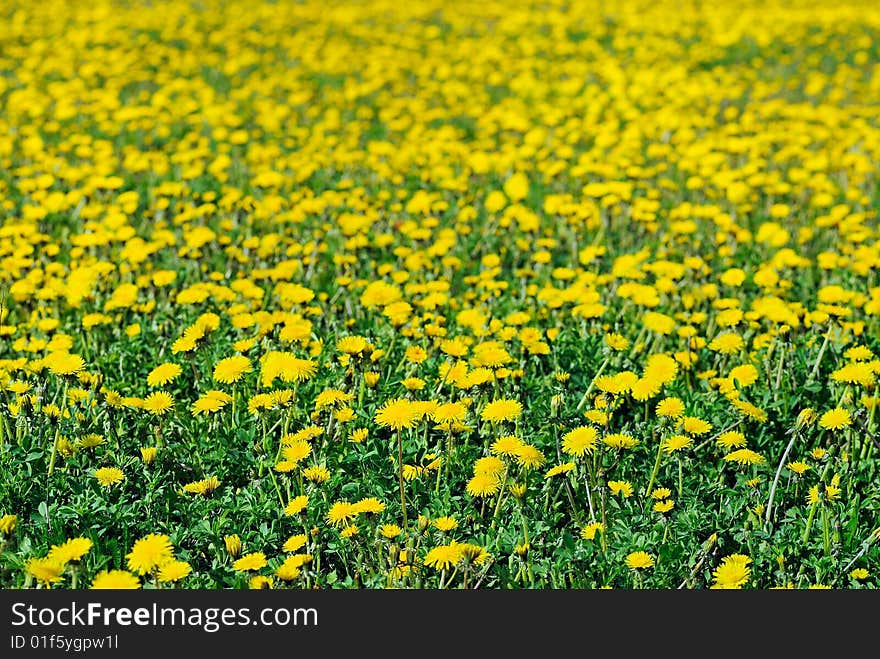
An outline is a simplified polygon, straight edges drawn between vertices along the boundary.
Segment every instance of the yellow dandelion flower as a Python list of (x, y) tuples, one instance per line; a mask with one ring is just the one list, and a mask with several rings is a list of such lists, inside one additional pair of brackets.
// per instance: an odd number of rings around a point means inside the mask
[(580, 535), (581, 538), (587, 540), (593, 540), (598, 532), (604, 531), (604, 525), (600, 522), (592, 522), (588, 524), (581, 530)]
[(477, 497), (486, 497), (494, 495), (500, 489), (501, 483), (499, 476), (489, 473), (482, 473), (476, 475), (467, 483), (466, 490), (468, 494)]
[(512, 421), (518, 418), (522, 412), (522, 406), (518, 401), (510, 399), (499, 399), (486, 404), (480, 415), (482, 420), (496, 423), (504, 421)]
[(48, 587), (63, 580), (63, 573), (65, 569), (65, 563), (55, 558), (46, 557), (42, 558), (32, 558), (27, 561), (25, 565), (25, 570), (38, 582)]
[(737, 448), (744, 447), (746, 443), (746, 439), (744, 435), (737, 431), (727, 431), (718, 436), (716, 442), (717, 444), (726, 448)]
[(336, 526), (344, 526), (359, 513), (353, 504), (343, 501), (334, 503), (330, 508), (326, 517), (328, 522)]
[(451, 517), (445, 516), (432, 520), (431, 524), (440, 531), (445, 532), (455, 529), (458, 525), (458, 521)]
[(627, 498), (633, 494), (633, 485), (627, 481), (609, 481), (607, 484), (613, 495), (621, 495), (625, 498)]
[(210, 477), (197, 481), (192, 482), (184, 485), (183, 490), (189, 493), (207, 496), (210, 494), (220, 486), (221, 482), (216, 476), (210, 476)]
[(562, 449), (566, 454), (579, 457), (593, 452), (598, 442), (598, 432), (593, 426), (579, 426), (564, 434), (562, 438)]
[(656, 501), (653, 506), (653, 510), (660, 513), (666, 513), (672, 510), (674, 503), (672, 499), (666, 499), (668, 500)]
[(393, 524), (385, 524), (380, 527), (379, 531), (382, 536), (387, 539), (393, 539), (397, 537), (402, 533), (402, 529), (398, 526)]
[(684, 404), (680, 399), (672, 397), (664, 398), (664, 399), (657, 403), (655, 410), (656, 416), (663, 418), (681, 418), (684, 414), (685, 408)]
[(224, 384), (232, 384), (239, 381), (245, 374), (252, 371), (252, 365), (248, 357), (237, 355), (220, 360), (215, 366), (213, 372), (213, 379)]
[(545, 473), (545, 479), (549, 479), (555, 476), (562, 474), (567, 473), (575, 469), (575, 464), (572, 462), (567, 462), (553, 467)]
[(639, 444), (639, 441), (628, 434), (614, 433), (604, 436), (602, 439), (603, 443), (609, 447), (620, 449), (630, 449)]
[(712, 424), (695, 417), (683, 417), (681, 425), (682, 429), (687, 433), (693, 435), (702, 435), (708, 433), (713, 428)]
[(263, 552), (254, 552), (245, 555), (235, 561), (232, 566), (234, 571), (252, 571), (261, 569), (266, 566), (268, 562)]
[(749, 449), (743, 448), (734, 451), (724, 456), (724, 461), (735, 462), (742, 465), (761, 464), (765, 462), (764, 457), (757, 453)]
[(663, 440), (663, 449), (668, 455), (687, 447), (692, 443), (692, 439), (688, 436), (678, 434), (680, 435), (673, 435)]
[(490, 449), (493, 454), (505, 456), (517, 456), (523, 445), (523, 442), (517, 437), (511, 435), (502, 437), (492, 443)]
[(401, 398), (397, 398), (387, 402), (377, 411), (374, 420), (380, 426), (385, 427), (389, 427), (395, 430), (400, 430), (414, 427), (420, 416), (420, 412), (417, 408), (411, 401)]
[(319, 484), (328, 481), (330, 478), (330, 472), (324, 465), (314, 465), (302, 470), (302, 474), (304, 478), (313, 483)]
[(0, 534), (7, 536), (11, 535), (17, 525), (18, 517), (12, 514), (4, 514), (0, 519)]
[(296, 516), (306, 509), (309, 499), (307, 495), (301, 495), (294, 498), (285, 506), (284, 513), (288, 516)]
[(459, 548), (454, 545), (442, 545), (430, 550), (425, 557), (424, 564), (439, 570), (445, 570), (450, 568), (457, 564), (461, 557)]
[(93, 541), (87, 538), (78, 537), (66, 541), (60, 545), (52, 546), (46, 557), (66, 564), (70, 562), (80, 561), (85, 554), (90, 550), (93, 545)]
[(642, 551), (636, 551), (627, 555), (625, 562), (628, 567), (635, 570), (642, 569), (652, 568), (654, 564), (654, 558), (646, 552)]
[(160, 391), (151, 394), (144, 399), (141, 405), (141, 408), (154, 415), (160, 416), (165, 414), (174, 406), (174, 399), (168, 392)]
[(177, 560), (173, 560), (160, 565), (157, 575), (158, 582), (171, 583), (179, 581), (186, 577), (192, 572), (192, 568), (190, 564), (186, 562)]
[(368, 497), (360, 500), (353, 504), (353, 508), (356, 514), (363, 514), (372, 515), (380, 513), (384, 511), (386, 507), (385, 504), (375, 497)]
[(162, 534), (150, 534), (134, 542), (131, 550), (126, 556), (128, 569), (136, 574), (142, 575), (149, 573), (156, 568), (173, 559), (173, 549), (169, 537)]
[(109, 487), (124, 480), (125, 476), (121, 469), (110, 467), (105, 467), (95, 470), (93, 475), (102, 486)]
[(120, 570), (105, 570), (98, 573), (93, 580), (90, 589), (108, 589), (112, 590), (129, 589), (141, 589), (141, 584), (137, 576), (128, 571)]
[(819, 421), (820, 427), (829, 430), (836, 430), (851, 426), (852, 420), (849, 411), (838, 407), (830, 410), (823, 413)]
[(178, 364), (168, 362), (160, 365), (151, 370), (147, 377), (147, 384), (151, 387), (164, 385), (174, 381), (180, 374), (182, 370)]
[(750, 569), (748, 565), (751, 561), (750, 557), (740, 554), (733, 554), (722, 559), (721, 563), (713, 573), (714, 582), (712, 586), (713, 589), (738, 589), (747, 583), (750, 576)]

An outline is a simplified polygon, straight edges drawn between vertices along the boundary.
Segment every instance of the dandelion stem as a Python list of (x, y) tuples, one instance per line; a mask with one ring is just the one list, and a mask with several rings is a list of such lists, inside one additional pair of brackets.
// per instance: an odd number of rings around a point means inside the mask
[(795, 432), (785, 449), (778, 465), (773, 482), (771, 486), (765, 513), (765, 527), (769, 525), (772, 513), (772, 509), (776, 488), (785, 463), (791, 449), (797, 437), (797, 433)]
[[(163, 447), (162, 426), (162, 418), (160, 417), (157, 422), (154, 433), (156, 446), (160, 448)], [(200, 455), (197, 451), (196, 454), (198, 456)]]
[(780, 390), (782, 376), (784, 363), (785, 359), (785, 346), (783, 345), (780, 350), (780, 354), (776, 376), (775, 385), (775, 390), (778, 391)]
[(862, 556), (864, 556), (870, 548), (873, 543), (880, 535), (874, 530), (863, 543), (862, 547), (860, 550), (846, 566), (843, 571), (848, 572)]
[(711, 545), (707, 547), (705, 543), (701, 550), (702, 556), (691, 571), (688, 577), (679, 585), (678, 589), (682, 589), (690, 583), (702, 567), (709, 555), (711, 547)]
[(457, 565), (453, 567), (453, 571), (452, 572), (449, 576), (449, 578), (446, 583), (447, 588), (452, 581), (453, 581), (455, 576), (456, 576), (458, 570), (458, 566)]
[(661, 439), (658, 443), (657, 452), (654, 465), (645, 494), (646, 497), (650, 495), (654, 482), (659, 471), (662, 455), (662, 447), (663, 443)]
[(567, 497), (572, 508), (572, 514), (573, 520), (578, 524), (580, 517), (573, 495), (570, 483), (567, 474), (563, 476), (565, 478), (564, 482), (564, 486), (566, 491)]
[(400, 428), (397, 432), (398, 464), (398, 472), (402, 519), (403, 519), (403, 526), (405, 533), (407, 529), (407, 517), (404, 485), (403, 470), (403, 462), (402, 439)]
[(642, 341), (647, 330), (647, 329), (644, 325), (638, 334), (636, 339), (633, 343), (629, 354), (629, 358), (632, 359), (635, 355)]
[(712, 442), (718, 439), (719, 437), (727, 432), (732, 431), (743, 423), (744, 419), (740, 419), (740, 420), (733, 424), (725, 428), (714, 435), (708, 438), (695, 447), (694, 450), (695, 453)]
[[(7, 441), (7, 424), (5, 419), (5, 415), (0, 414), (0, 444), (4, 444), (4, 448)], [(9, 443), (12, 444), (12, 434), (13, 433), (9, 432)]]
[(54, 470), (60, 436), (60, 425), (66, 409), (66, 402), (68, 390), (68, 382), (65, 380), (63, 389), (62, 400), (58, 422), (58, 426), (55, 433), (49, 465), (48, 464), (47, 476), (51, 476)]
[(846, 386), (845, 386), (842, 392), (839, 401), (838, 399), (837, 407), (841, 407), (843, 405), (844, 401), (847, 397), (847, 395), (849, 392), (849, 385), (848, 385)]
[(683, 471), (682, 460), (680, 456), (677, 460), (678, 466), (678, 498), (681, 499), (683, 490)]
[(817, 505), (817, 503), (810, 504), (811, 505), (806, 525), (805, 531), (802, 538), (802, 543), (807, 543), (810, 533)]
[(576, 412), (580, 412), (587, 400), (594, 387), (596, 379), (601, 376), (608, 364), (610, 358), (606, 357), (600, 366), (597, 372), (591, 381), (581, 399), (576, 407)]
[(830, 541), (829, 530), (830, 532), (827, 510), (827, 506), (823, 504), (822, 507), (823, 536), (824, 549), (826, 554), (830, 556)]
[[(584, 477), (584, 481), (588, 505), (590, 512), (590, 516), (591, 522), (595, 522), (595, 513), (592, 501), (591, 490), (591, 486), (589, 474), (585, 472)], [(587, 471), (589, 471), (589, 461), (584, 461), (587, 466)]]
[[(521, 513), (525, 543), (526, 545), (530, 545), (530, 539), (528, 529), (528, 523), (523, 510), (521, 508)], [(529, 579), (530, 585), (534, 585), (534, 574), (531, 565), (530, 561), (526, 563), (527, 567), (527, 572)]]
[(825, 335), (824, 340), (821, 346), (815, 362), (811, 371), (809, 379), (811, 380), (815, 378), (818, 372), (821, 361), (830, 339), (830, 331), (826, 331)]
[(505, 470), (498, 496), (497, 502), (493, 514), (493, 518), (491, 528), (495, 528), (504, 494), (509, 471), (509, 464), (505, 469)]
[(276, 478), (273, 470), (270, 467), (269, 474), (273, 483), (282, 508), (283, 509), (286, 505)]

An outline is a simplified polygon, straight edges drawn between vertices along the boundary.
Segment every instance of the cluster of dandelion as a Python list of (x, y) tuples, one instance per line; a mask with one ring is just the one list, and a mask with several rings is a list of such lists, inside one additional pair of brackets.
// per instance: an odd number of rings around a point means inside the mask
[(866, 518), (876, 483), (880, 309), (877, 203), (880, 123), (876, 109), (880, 8), (851, 2), (802, 2), (720, 3), (712, 11), (661, 1), (634, 10), (623, 0), (545, 3), (344, 2), (331, 12), (320, 2), (95, 3), (86, 13), (61, 0), (45, 0), (0, 17), (0, 371), (0, 528), (0, 587), (465, 587), (876, 587), (878, 544)]

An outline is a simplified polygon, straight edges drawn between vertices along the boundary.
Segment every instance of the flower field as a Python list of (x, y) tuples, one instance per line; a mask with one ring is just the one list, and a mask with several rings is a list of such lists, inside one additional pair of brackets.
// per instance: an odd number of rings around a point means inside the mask
[(880, 582), (878, 378), (880, 371), (880, 5), (825, 0), (538, 2), (303, 2), (46, 1), (0, 5), (0, 588), (664, 588), (875, 588)]

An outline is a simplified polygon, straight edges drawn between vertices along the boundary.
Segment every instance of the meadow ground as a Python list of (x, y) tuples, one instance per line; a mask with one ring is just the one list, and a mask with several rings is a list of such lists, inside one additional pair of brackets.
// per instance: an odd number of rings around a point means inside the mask
[(0, 588), (65, 588), (873, 588), (878, 584), (878, 399), (880, 295), (877, 208), (880, 146), (880, 7), (871, 3), (787, 0), (751, 2), (323, 2), (44, 1), (0, 5)]

